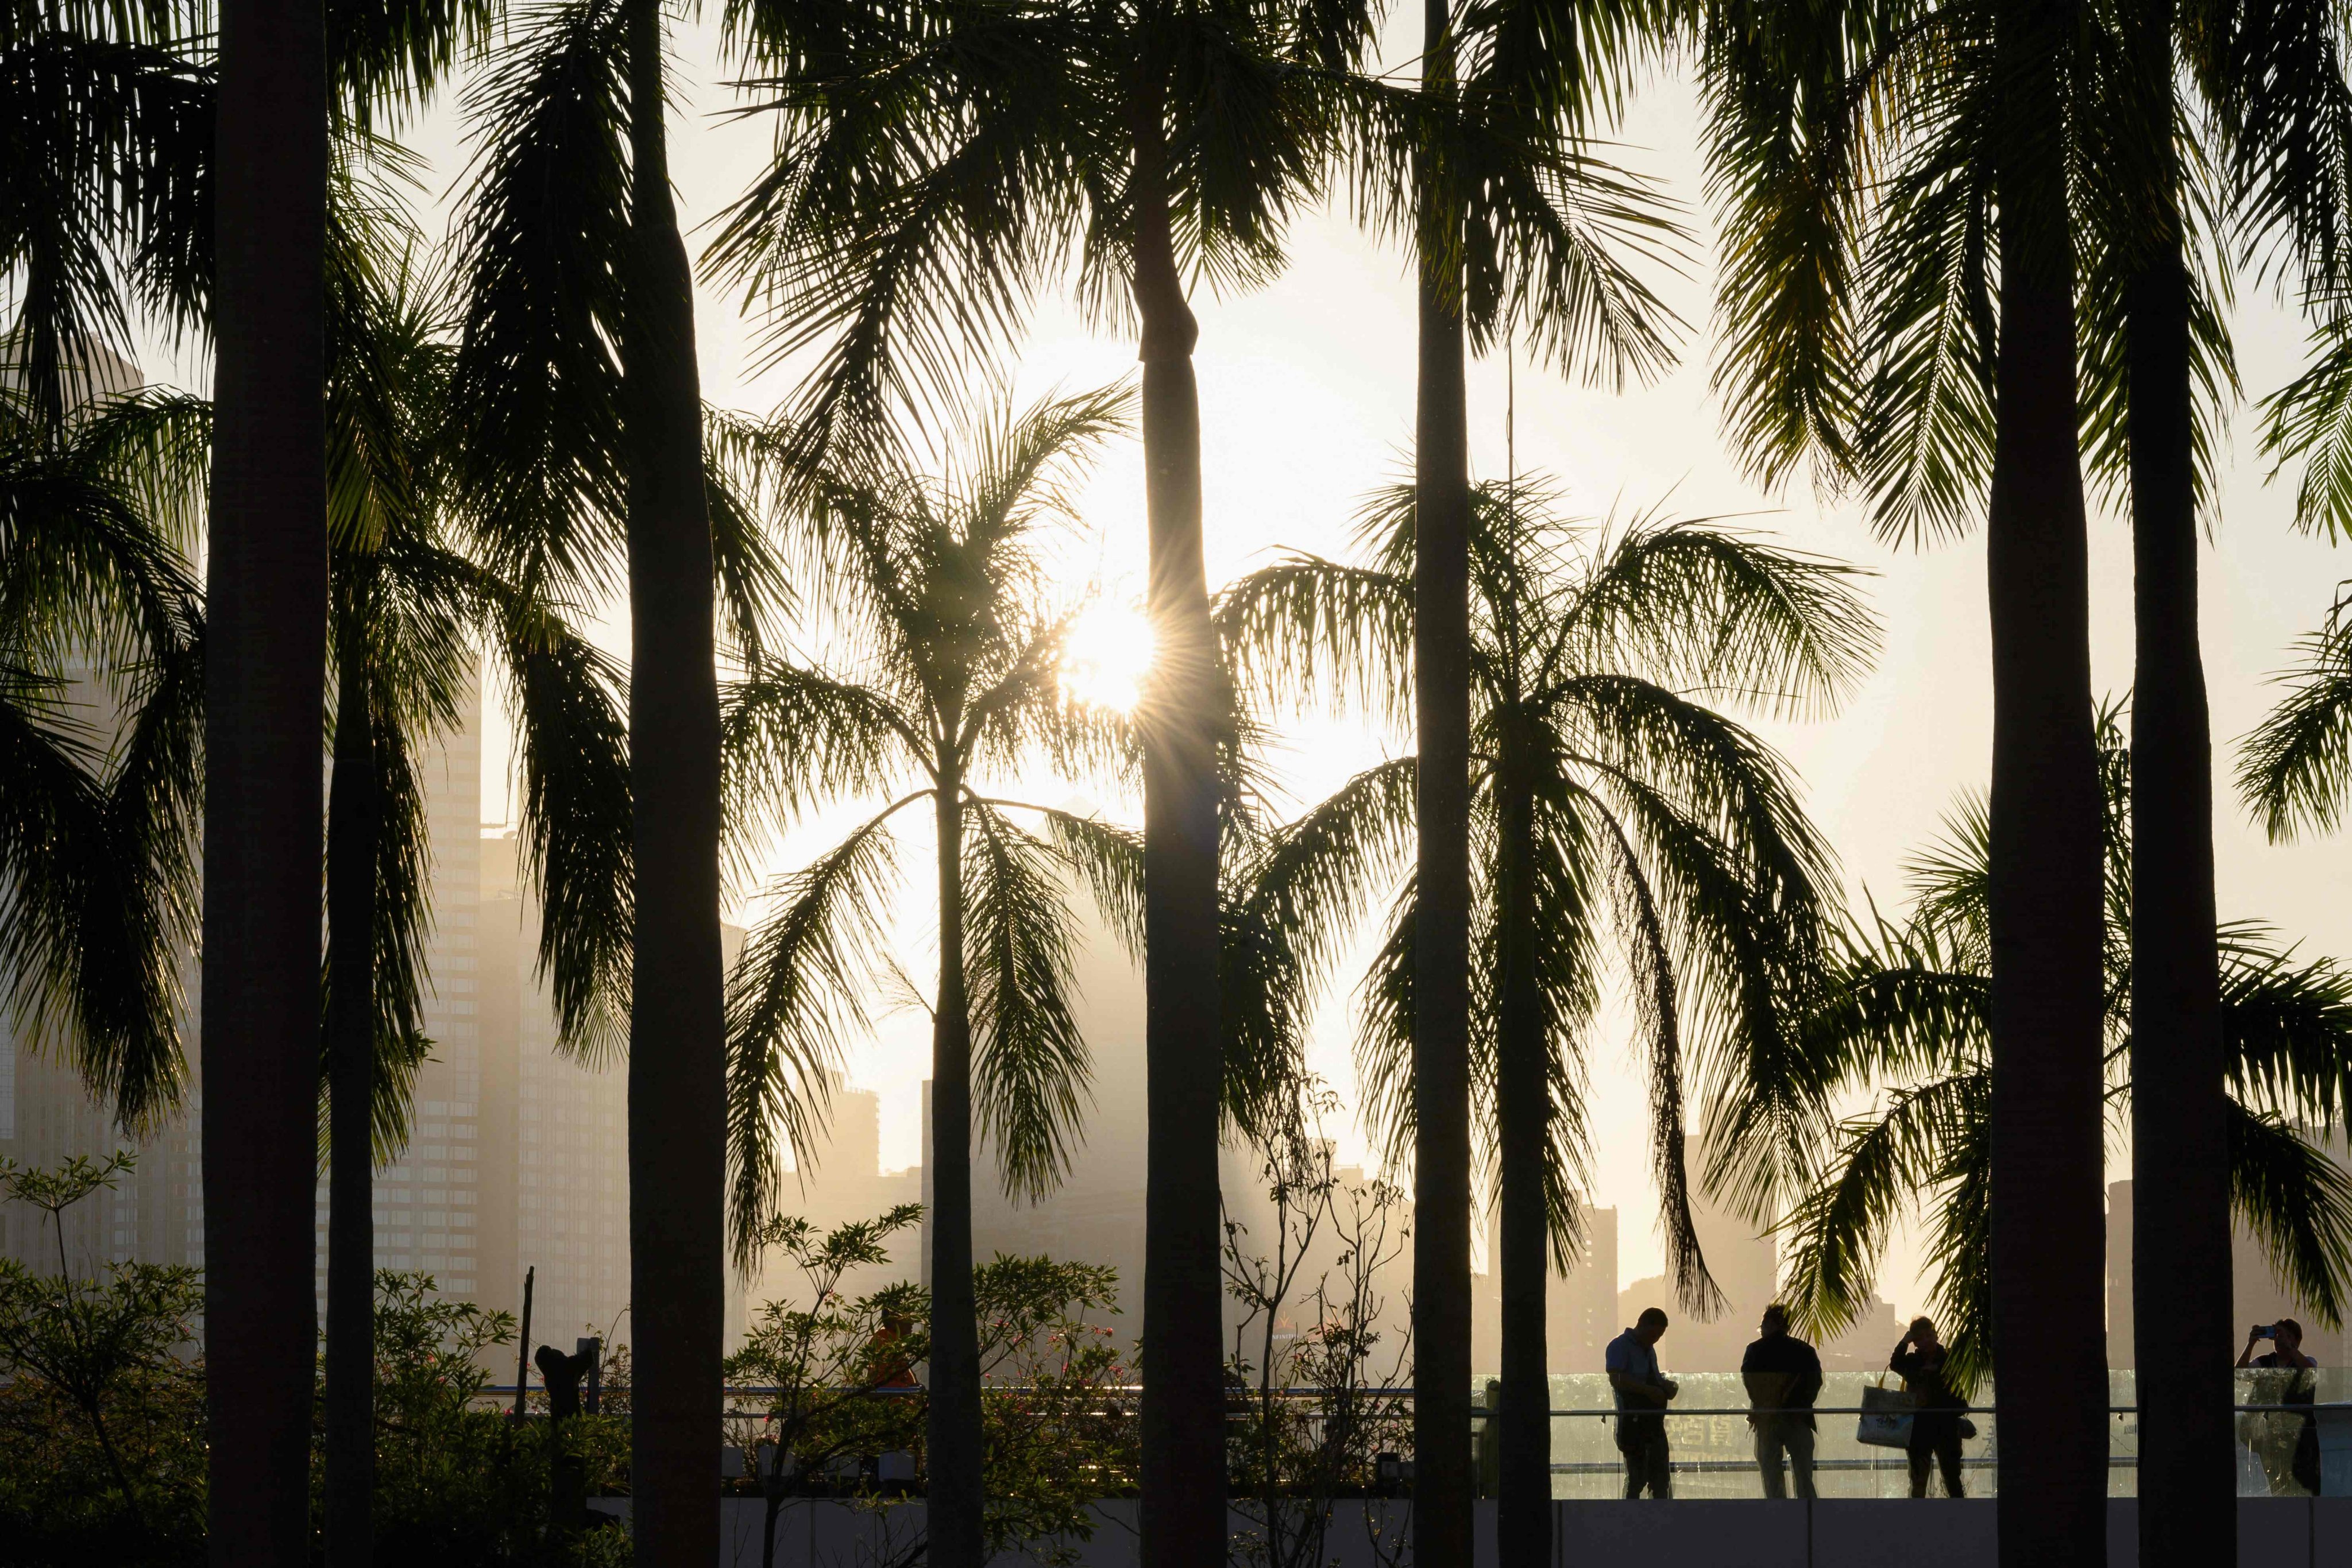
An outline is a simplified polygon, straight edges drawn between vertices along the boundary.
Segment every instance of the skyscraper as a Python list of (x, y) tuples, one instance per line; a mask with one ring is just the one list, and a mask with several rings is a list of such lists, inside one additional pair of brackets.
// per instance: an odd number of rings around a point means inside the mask
[[(539, 904), (521, 883), (514, 831), (480, 825), (481, 701), (477, 683), (469, 686), (461, 723), (416, 759), (426, 801), (431, 911), (422, 1025), (433, 1048), (416, 1080), (410, 1142), (374, 1178), (375, 1267), (431, 1274), (442, 1293), (519, 1312), (526, 1268), (535, 1268), (533, 1340), (569, 1347), (574, 1336), (614, 1330), (625, 1342), (629, 1271), (626, 1074), (622, 1060), (585, 1062), (560, 1049), (550, 996), (537, 976)], [(201, 1084), (193, 1008), (197, 989), (191, 960), (183, 1036), (191, 1058), (190, 1095), (178, 1114), (140, 1144), (135, 1175), (73, 1210), (65, 1231), (69, 1268), (87, 1274), (113, 1258), (202, 1265), (204, 1232), (199, 1142)], [(62, 1060), (34, 1052), (0, 1023), (0, 1156), (39, 1166), (129, 1146)], [(53, 1269), (56, 1244), (36, 1210), (0, 1205), (0, 1251)], [(744, 1326), (744, 1289), (730, 1279), (727, 1328), (731, 1341)], [(322, 1183), (316, 1213), (320, 1288), (323, 1296), (327, 1214)], [(731, 925), (723, 932), (730, 963), (743, 934)]]

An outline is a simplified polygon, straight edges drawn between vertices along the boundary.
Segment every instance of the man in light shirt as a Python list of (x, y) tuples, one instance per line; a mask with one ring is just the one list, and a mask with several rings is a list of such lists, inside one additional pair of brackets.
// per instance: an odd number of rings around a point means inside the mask
[(1662, 1309), (1645, 1308), (1635, 1323), (1607, 1345), (1604, 1363), (1616, 1407), (1615, 1439), (1626, 1464), (1626, 1499), (1639, 1499), (1646, 1489), (1653, 1499), (1672, 1498), (1670, 1458), (1664, 1420), (1664, 1409), (1679, 1391), (1676, 1384), (1661, 1373), (1654, 1348), (1665, 1332), (1669, 1320)]

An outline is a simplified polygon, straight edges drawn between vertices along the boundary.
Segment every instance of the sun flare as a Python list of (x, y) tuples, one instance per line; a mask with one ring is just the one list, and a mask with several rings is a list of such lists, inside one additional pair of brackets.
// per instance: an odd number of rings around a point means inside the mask
[(1059, 671), (1063, 690), (1075, 700), (1124, 713), (1132, 711), (1139, 700), (1151, 658), (1152, 637), (1149, 619), (1133, 605), (1097, 598), (1082, 612), (1071, 628)]

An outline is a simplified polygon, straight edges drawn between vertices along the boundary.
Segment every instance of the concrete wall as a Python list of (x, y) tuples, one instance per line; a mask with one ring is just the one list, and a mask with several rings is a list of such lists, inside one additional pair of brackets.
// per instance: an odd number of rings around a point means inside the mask
[[(1680, 1500), (1663, 1504), (1565, 1500), (1556, 1505), (1556, 1561), (1561, 1565), (1604, 1563), (1620, 1568), (1993, 1568), (1997, 1504), (1990, 1500), (1832, 1500), (1811, 1504), (1755, 1500)], [(776, 1563), (785, 1568), (886, 1568), (920, 1534), (920, 1503), (898, 1505), (877, 1513), (822, 1500), (789, 1503), (778, 1531)], [(2352, 1499), (2252, 1500), (2240, 1502), (2241, 1568), (2305, 1568), (2352, 1564)], [(1337, 1568), (1390, 1568), (1394, 1561), (1374, 1542), (1397, 1542), (1408, 1524), (1403, 1503), (1337, 1504), (1325, 1551)], [(1133, 1501), (1100, 1504), (1093, 1540), (1078, 1549), (1076, 1568), (1135, 1568), (1139, 1561)], [(761, 1505), (751, 1500), (728, 1500), (719, 1568), (759, 1568)], [(2137, 1560), (2136, 1512), (2130, 1499), (2109, 1503), (2109, 1568), (2131, 1568)], [(1493, 1568), (1493, 1502), (1483, 1502), (1476, 1568)], [(604, 1500), (593, 1506), (625, 1514), (626, 1500)], [(1010, 1568), (1031, 1568), (1034, 1558), (999, 1559)], [(1238, 1511), (1232, 1521), (1237, 1533), (1250, 1525)]]

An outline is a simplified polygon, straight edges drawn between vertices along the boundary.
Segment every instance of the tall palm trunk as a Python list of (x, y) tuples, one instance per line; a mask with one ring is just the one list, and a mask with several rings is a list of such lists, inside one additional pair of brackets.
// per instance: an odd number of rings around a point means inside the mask
[[(1417, 847), (1412, 1064), (1415, 1122), (1413, 1300), (1415, 1502), (1412, 1518), (1414, 1560), (1422, 1563), (1468, 1563), (1472, 1557), (1474, 1479), (1470, 1427), (1470, 1128), (1468, 1082), (1469, 823), (1469, 654), (1467, 543), (1470, 500), (1459, 207), (1446, 184), (1444, 159), (1433, 145), (1422, 153), (1418, 274), (1414, 674), (1417, 765)], [(1450, 97), (1454, 85), (1448, 0), (1426, 0), (1423, 92)]]
[(632, 1469), (635, 1561), (646, 1568), (710, 1563), (719, 1554), (719, 1423), (724, 1307), (724, 1069), (719, 868), (720, 806), (712, 553), (704, 487), (691, 278), (668, 184), (661, 79), (664, 36), (661, 0), (632, 0), (628, 28), (633, 252), (623, 339), (632, 642), (630, 728), (635, 881), (634, 956), (628, 1088), (633, 1317), (637, 1379), (633, 1390)]
[(1546, 1040), (1536, 968), (1536, 900), (1528, 870), (1534, 863), (1533, 815), (1521, 750), (1507, 743), (1498, 770), (1500, 927), (1503, 964), (1496, 1092), (1500, 1160), (1501, 1412), (1497, 1561), (1510, 1568), (1549, 1563), (1551, 1552), (1550, 1456), (1546, 1319), (1549, 1227), (1545, 1191), (1550, 1106)]
[(1996, 16), (1996, 68), (2004, 89), (1998, 169), (2001, 214), (1996, 443), (1988, 527), (1988, 572), (1995, 709), (1990, 805), (1990, 918), (1992, 952), (1992, 1260), (2002, 1568), (2074, 1568), (2105, 1560), (2107, 1401), (2104, 1356), (2048, 1354), (2049, 1334), (2103, 1321), (2103, 1267), (2100, 809), (2089, 668), (2085, 518), (2077, 446), (2076, 356), (2061, 89), (2073, 10), (2054, 0), (2002, 0)]
[(2135, 1207), (2133, 1294), (2150, 1310), (2135, 1315), (2140, 1438), (2139, 1536), (2145, 1568), (2233, 1568), (2236, 1553), (2232, 1375), (2218, 1352), (2231, 1335), (2231, 1255), (2225, 1064), (2220, 1010), (2211, 816), (2211, 739), (2200, 638), (2188, 283), (2179, 205), (2179, 171), (2169, 133), (2173, 107), (2172, 3), (2150, 0), (2133, 14), (2147, 153), (2157, 163), (2149, 209), (2164, 227), (2129, 288), (2126, 323), (2135, 567), (2136, 662), (2132, 734), (2132, 1075), (2135, 1191), (2148, 1196)]
[(1222, 1060), (1219, 1032), (1218, 825), (1215, 739), (1222, 704), (1202, 552), (1199, 404), (1192, 356), (1198, 331), (1173, 251), (1162, 128), (1163, 78), (1139, 104), (1136, 123), (1134, 292), (1141, 320), (1141, 426), (1146, 464), (1153, 663), (1139, 715), (1144, 748), (1148, 1131), (1141, 1427), (1141, 1538), (1143, 1568), (1190, 1568), (1223, 1560), (1225, 1527), (1224, 1393), (1222, 1369), (1219, 1151)]
[(309, 1561), (309, 1463), (316, 1324), (313, 1241), (320, 1010), (320, 759), (327, 594), (324, 386), (324, 252), (328, 119), (321, 7), (282, 0), (225, 0), (219, 11), (219, 107), (215, 138), (216, 352), (209, 552), (202, 1052), (210, 1561), (226, 1568), (293, 1568)]
[(330, 807), (327, 870), (331, 964), (328, 1016), (331, 1162), (326, 1300), (325, 1522), (329, 1568), (367, 1568), (372, 1557), (372, 1500), (373, 1489), (372, 1110), (375, 1040), (376, 849), (381, 805), (364, 654), (354, 636), (342, 651)]
[(935, 1017), (931, 1096), (931, 1212), (929, 1215), (931, 1310), (930, 1396), (927, 1411), (929, 1561), (939, 1568), (979, 1568), (985, 1560), (982, 1539), (982, 1426), (972, 1242), (971, 1038), (963, 952), (964, 902), (961, 858), (961, 777), (951, 763), (940, 771), (936, 805), (940, 973)]

